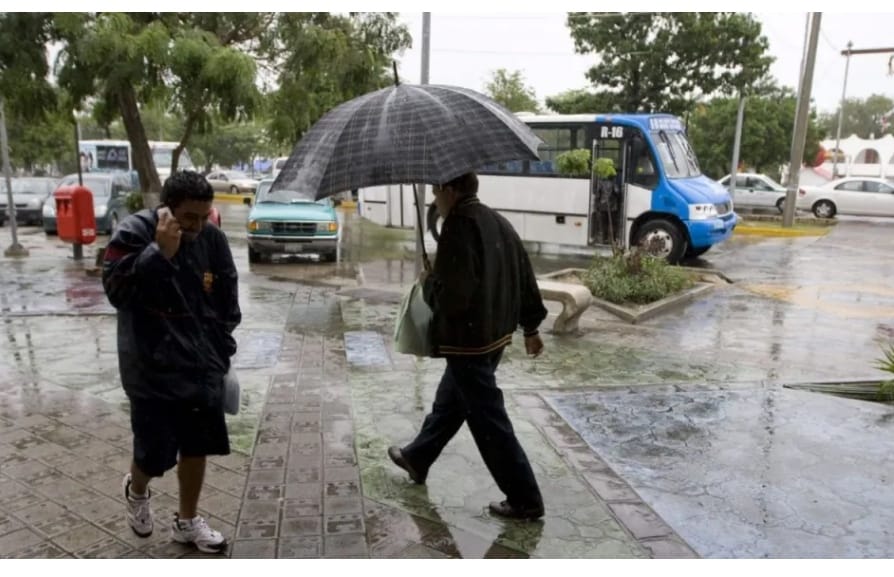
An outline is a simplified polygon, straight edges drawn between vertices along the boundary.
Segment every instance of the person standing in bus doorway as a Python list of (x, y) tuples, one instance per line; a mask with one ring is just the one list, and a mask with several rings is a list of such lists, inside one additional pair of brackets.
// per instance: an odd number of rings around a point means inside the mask
[(237, 346), (232, 334), (241, 319), (237, 287), (237, 273), (225, 234), (209, 222), (214, 192), (208, 181), (195, 172), (183, 171), (168, 177), (161, 192), (161, 208), (143, 210), (122, 220), (104, 254), (103, 283), (108, 300), (117, 309), (119, 367), (122, 384), (129, 399), (133, 437), (133, 462), (123, 481), (127, 522), (139, 537), (149, 537), (154, 528), (149, 481), (176, 466), (179, 483), (179, 510), (172, 523), (171, 536), (177, 542), (194, 544), (202, 553), (225, 551), (227, 541), (221, 533), (211, 529), (197, 511), (208, 455), (227, 455), (230, 451), (223, 406), (224, 380)]
[(406, 471), (415, 483), (424, 484), (430, 468), (465, 421), (468, 425), (483, 460), (506, 499), (488, 506), (495, 515), (513, 518), (536, 519), (544, 515), (543, 500), (531, 466), (515, 434), (505, 408), (503, 395), (496, 382), (495, 373), (505, 348), (518, 328), (522, 327), (527, 354), (537, 357), (544, 348), (537, 329), (547, 315), (528, 256), (516, 232), (505, 218), (478, 200), (478, 177), (473, 173), (467, 173), (433, 189), (437, 208), (444, 220), (433, 272), (424, 279), (423, 294), (433, 313), (432, 338), (435, 355), (446, 359), (446, 367), (436, 393), (432, 409), (415, 439), (403, 448), (391, 446), (387, 453), (394, 463)]

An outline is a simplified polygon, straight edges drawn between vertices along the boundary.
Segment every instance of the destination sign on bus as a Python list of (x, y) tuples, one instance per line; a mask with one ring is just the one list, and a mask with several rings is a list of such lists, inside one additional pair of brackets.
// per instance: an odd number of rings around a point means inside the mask
[(664, 130), (667, 131), (683, 131), (683, 127), (678, 118), (660, 117), (658, 118), (651, 118), (649, 121), (651, 130), (656, 131)]

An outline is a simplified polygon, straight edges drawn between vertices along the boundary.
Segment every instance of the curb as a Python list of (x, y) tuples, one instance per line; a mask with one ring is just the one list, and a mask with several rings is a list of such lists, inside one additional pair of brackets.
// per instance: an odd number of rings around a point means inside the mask
[(592, 304), (605, 310), (631, 324), (637, 324), (674, 309), (688, 304), (704, 293), (714, 289), (714, 284), (699, 282), (693, 287), (684, 292), (658, 301), (648, 305), (633, 307), (618, 305), (596, 297), (592, 297)]
[(775, 237), (816, 237), (825, 236), (831, 229), (831, 227), (825, 230), (811, 230), (785, 229), (773, 227), (747, 226), (737, 226), (732, 234), (737, 234), (754, 236)]
[(231, 204), (243, 204), (246, 198), (250, 200), (254, 198), (254, 194), (242, 194), (220, 193), (215, 193), (214, 198), (214, 202), (219, 202)]

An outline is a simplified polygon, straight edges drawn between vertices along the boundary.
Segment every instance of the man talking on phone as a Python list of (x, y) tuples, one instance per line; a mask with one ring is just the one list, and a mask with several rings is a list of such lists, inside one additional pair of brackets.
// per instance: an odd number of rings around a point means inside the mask
[(130, 471), (123, 479), (123, 491), (127, 500), (126, 517), (132, 530), (140, 537), (149, 537), (154, 528), (149, 481), (176, 466), (179, 486), (179, 509), (172, 522), (171, 538), (209, 553), (225, 551), (227, 541), (221, 533), (210, 528), (197, 511), (208, 455), (227, 455), (230, 449), (223, 407), (223, 381), (237, 348), (232, 333), (241, 320), (237, 288), (237, 273), (225, 234), (209, 221), (214, 193), (208, 181), (196, 172), (184, 171), (173, 174), (163, 185), (160, 208), (143, 210), (122, 221), (106, 249), (103, 270), (103, 284), (107, 297), (118, 312), (118, 352), (121, 381), (129, 400), (133, 435), (133, 458)]

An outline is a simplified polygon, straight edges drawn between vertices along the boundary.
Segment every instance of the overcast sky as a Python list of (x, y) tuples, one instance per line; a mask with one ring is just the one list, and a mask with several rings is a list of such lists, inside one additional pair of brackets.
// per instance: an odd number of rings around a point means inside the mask
[[(585, 72), (594, 62), (593, 55), (576, 55), (566, 22), (566, 13), (440, 14), (436, 12), (432, 14), (430, 70), (430, 82), (457, 85), (482, 90), (496, 68), (520, 69), (540, 100), (570, 89), (587, 87)], [(840, 53), (851, 39), (855, 49), (893, 47), (894, 13), (860, 14), (823, 13), (812, 96), (819, 111), (835, 111), (840, 100), (844, 76), (845, 58)], [(783, 85), (796, 87), (803, 49), (806, 12), (793, 13), (757, 13), (769, 42), (771, 55), (777, 58), (770, 71)], [(894, 76), (888, 76), (889, 54), (852, 56), (847, 91), (848, 97), (866, 97), (874, 93), (894, 96)], [(407, 24), (413, 36), (413, 48), (405, 52), (399, 63), (401, 76), (411, 82), (418, 82), (420, 76), (422, 13), (401, 13), (401, 20)]]

